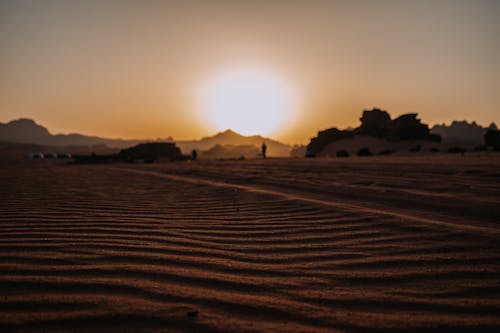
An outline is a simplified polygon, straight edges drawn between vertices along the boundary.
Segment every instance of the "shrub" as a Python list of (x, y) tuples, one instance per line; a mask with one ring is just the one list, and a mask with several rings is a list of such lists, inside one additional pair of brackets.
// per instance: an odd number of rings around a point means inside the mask
[(358, 150), (357, 155), (360, 156), (371, 156), (373, 155), (369, 148), (362, 148)]

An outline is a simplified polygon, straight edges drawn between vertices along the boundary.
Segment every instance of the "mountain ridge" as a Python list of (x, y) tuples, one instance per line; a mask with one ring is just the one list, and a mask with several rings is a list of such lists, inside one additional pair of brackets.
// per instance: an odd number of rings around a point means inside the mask
[(457, 144), (465, 144), (484, 145), (484, 136), (488, 130), (497, 130), (497, 125), (493, 122), (488, 126), (479, 125), (476, 121), (469, 122), (465, 120), (459, 121), (454, 120), (448, 126), (444, 123), (435, 125), (429, 130), (433, 133), (440, 135), (444, 141)]
[[(165, 141), (170, 142), (174, 141), (171, 137), (163, 139), (150, 140), (146, 139), (121, 139), (103, 138), (96, 136), (90, 136), (78, 133), (60, 134), (53, 134), (45, 127), (32, 119), (26, 118), (20, 118), (6, 123), (0, 123), (0, 141), (7, 142), (27, 144), (33, 144), (58, 147), (71, 146), (85, 146), (89, 147), (102, 145), (112, 148), (122, 149), (134, 146), (140, 143), (150, 142)], [(268, 156), (289, 156), (291, 146), (273, 139), (258, 135), (246, 136), (240, 134), (230, 129), (209, 136), (203, 137), (197, 140), (180, 140), (175, 142), (185, 154), (188, 154), (194, 149), (201, 151), (208, 150), (217, 145), (252, 145), (259, 148), (265, 142), (268, 147)]]

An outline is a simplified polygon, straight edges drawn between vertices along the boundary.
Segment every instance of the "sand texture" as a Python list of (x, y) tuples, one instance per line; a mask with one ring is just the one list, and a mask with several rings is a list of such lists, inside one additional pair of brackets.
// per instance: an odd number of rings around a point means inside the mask
[(381, 157), (338, 159), (278, 159), (235, 161), (206, 161), (154, 164), (68, 165), (59, 161), (0, 161), (0, 332), (87, 332), (91, 331), (160, 332), (365, 332), (370, 331), (443, 332), (500, 331), (500, 155), (461, 156), (443, 155), (416, 157)]

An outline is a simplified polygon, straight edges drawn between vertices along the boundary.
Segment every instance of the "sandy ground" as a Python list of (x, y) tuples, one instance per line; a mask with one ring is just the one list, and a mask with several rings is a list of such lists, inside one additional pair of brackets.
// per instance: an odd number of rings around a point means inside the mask
[(394, 331), (500, 331), (500, 154), (457, 156), (448, 155), (335, 159), (280, 159), (233, 161), (206, 161), (157, 164), (67, 165), (58, 161), (0, 161), (0, 332), (114, 331), (135, 332), (147, 331), (232, 332), (276, 331), (339, 332)]

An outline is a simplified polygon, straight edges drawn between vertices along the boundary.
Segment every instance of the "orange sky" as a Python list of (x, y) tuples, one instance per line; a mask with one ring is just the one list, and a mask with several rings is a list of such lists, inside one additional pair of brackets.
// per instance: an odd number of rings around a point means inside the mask
[(425, 122), (431, 124), (465, 119), (487, 124), (500, 121), (500, 1), (433, 1), (170, 1), (54, 1), (0, 1), (0, 122), (29, 116), (56, 133), (78, 132), (106, 137), (141, 138), (173, 137), (177, 139), (191, 139), (213, 134), (214, 130), (196, 109), (196, 94), (203, 82), (220, 71), (247, 66), (262, 68), (292, 85), (299, 96), (296, 115), (290, 117), (273, 136), (290, 143), (304, 143), (321, 128), (357, 126), (361, 110), (375, 106), (388, 110), (393, 116), (416, 111)]

